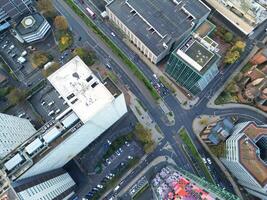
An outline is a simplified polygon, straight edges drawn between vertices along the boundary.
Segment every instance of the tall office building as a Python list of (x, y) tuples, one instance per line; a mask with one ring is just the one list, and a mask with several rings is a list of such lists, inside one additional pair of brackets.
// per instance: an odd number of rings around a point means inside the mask
[(156, 175), (152, 180), (152, 188), (155, 200), (175, 199), (186, 200), (197, 200), (201, 199), (210, 200), (238, 200), (238, 197), (222, 189), (220, 186), (214, 185), (206, 181), (202, 178), (196, 176), (182, 169), (177, 169), (172, 166), (169, 166), (162, 168), (160, 172), (156, 174)]
[(167, 55), (175, 42), (180, 42), (189, 36), (190, 32), (201, 24), (208, 16), (210, 12), (210, 8), (205, 5), (201, 0), (196, 0), (192, 1), (184, 0), (179, 1), (175, 0), (133, 0), (113, 0), (105, 7), (110, 20), (114, 23), (127, 35), (129, 40), (153, 63), (157, 63)]
[(65, 200), (69, 199), (75, 195), (76, 184), (69, 174), (61, 168), (55, 170), (44, 173), (31, 177), (13, 182), (12, 185), (20, 200), (41, 200), (39, 199), (46, 200)]
[(46, 124), (39, 130), (25, 143), (21, 145), (4, 159), (1, 163), (8, 176), (12, 181), (14, 180), (27, 178), (62, 167), (110, 127), (122, 117), (127, 112), (127, 108), (124, 95), (113, 83), (110, 79), (106, 79), (101, 82), (78, 56), (72, 59), (58, 70), (48, 77), (48, 79), (68, 106), (68, 107)]
[(5, 114), (0, 113), (0, 158), (2, 158), (9, 154), (9, 153), (15, 149), (34, 134), (36, 131), (32, 124), (31, 124), (29, 120)]
[[(218, 67), (218, 63), (220, 56), (216, 53), (218, 50), (217, 48), (218, 44), (208, 37), (208, 33), (202, 34), (203, 29), (201, 25), (197, 30), (190, 35), (184, 42), (179, 45), (177, 49), (173, 51), (167, 63), (166, 72), (168, 75), (182, 87), (194, 95), (198, 94), (201, 91), (206, 87), (209, 83), (219, 72)], [(203, 27), (209, 24), (208, 22), (203, 23)]]
[(31, 0), (1, 0), (0, 3), (0, 31), (1, 31), (9, 27), (15, 20), (19, 19), (22, 15), (26, 13), (30, 13), (32, 10), (31, 6), (32, 2)]
[(266, 200), (267, 198), (267, 125), (258, 125), (253, 122), (244, 122), (236, 125), (233, 133), (226, 141), (226, 156), (222, 160), (222, 161), (233, 175), (237, 178), (238, 182), (250, 193), (255, 196), (261, 199)]

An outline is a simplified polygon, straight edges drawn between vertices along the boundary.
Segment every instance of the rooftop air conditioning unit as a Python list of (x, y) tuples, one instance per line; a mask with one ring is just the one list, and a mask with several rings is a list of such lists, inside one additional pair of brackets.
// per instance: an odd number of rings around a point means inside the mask
[(163, 47), (166, 49), (168, 49), (168, 45), (164, 42), (163, 43)]

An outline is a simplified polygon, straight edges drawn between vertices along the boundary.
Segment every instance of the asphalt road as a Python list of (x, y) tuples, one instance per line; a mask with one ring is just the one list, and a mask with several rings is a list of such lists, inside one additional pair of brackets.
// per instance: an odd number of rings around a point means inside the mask
[[(142, 101), (150, 114), (157, 123), (165, 136), (162, 143), (169, 142), (174, 150), (176, 155), (171, 155), (179, 166), (183, 167), (192, 172), (192, 168), (188, 162), (184, 155), (174, 141), (173, 136), (184, 125), (195, 144), (198, 150), (203, 157), (209, 157), (208, 155), (198, 141), (192, 129), (192, 121), (199, 115), (204, 114), (231, 115), (235, 114), (236, 115), (245, 117), (249, 120), (257, 120), (255, 121), (266, 123), (266, 118), (258, 113), (248, 109), (241, 108), (225, 109), (221, 110), (217, 109), (207, 108), (207, 104), (209, 100), (207, 96), (211, 95), (220, 88), (227, 79), (230, 76), (240, 63), (238, 62), (229, 67), (223, 74), (219, 73), (216, 77), (199, 96), (200, 102), (190, 110), (184, 110), (180, 105), (176, 98), (171, 95), (166, 96), (164, 99), (165, 102), (174, 113), (176, 123), (172, 126), (167, 126), (161, 119), (163, 115), (161, 110), (151, 99), (147, 93), (147, 91), (133, 75), (129, 71), (117, 57), (113, 55), (109, 48), (105, 46), (93, 32), (88, 29), (85, 25), (62, 0), (54, 0), (55, 7), (66, 17), (73, 32), (82, 37), (82, 43), (86, 43), (94, 49), (100, 60), (105, 63), (107, 59), (111, 61), (112, 68), (116, 74), (119, 74), (121, 80), (125, 85), (129, 86), (130, 90)], [(129, 58), (133, 58), (134, 54), (123, 42), (120, 37), (114, 37), (108, 33), (115, 31), (108, 25), (104, 22), (100, 22), (96, 24), (109, 38), (113, 40), (116, 44)], [(219, 181), (221, 180), (224, 187), (231, 189), (231, 185), (225, 178), (224, 174), (220, 171), (218, 167), (214, 167), (214, 173)], [(153, 77), (153, 72), (140, 60), (134, 62), (144, 74), (150, 79)], [(239, 60), (243, 60), (251, 50), (253, 41), (247, 39), (247, 46), (245, 51)], [(151, 161), (152, 158), (167, 152), (160, 151), (160, 145), (151, 156)]]

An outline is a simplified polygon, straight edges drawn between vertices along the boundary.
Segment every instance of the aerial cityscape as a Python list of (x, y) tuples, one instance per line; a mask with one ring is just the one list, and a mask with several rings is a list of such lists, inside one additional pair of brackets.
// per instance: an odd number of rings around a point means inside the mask
[(267, 200), (267, 0), (0, 0), (0, 200)]

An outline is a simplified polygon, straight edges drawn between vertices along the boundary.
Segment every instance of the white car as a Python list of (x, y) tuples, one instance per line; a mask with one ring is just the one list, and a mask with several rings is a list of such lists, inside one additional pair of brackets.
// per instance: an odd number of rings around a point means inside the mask
[(103, 188), (103, 185), (98, 184), (97, 187), (101, 189)]
[(115, 193), (120, 187), (120, 186), (116, 186), (114, 189)]
[(207, 159), (208, 164), (212, 164), (211, 160), (212, 159), (208, 158)]
[(207, 165), (207, 160), (204, 158), (202, 158), (202, 159), (205, 165), (206, 163)]
[(114, 38), (116, 36), (114, 32), (111, 32), (111, 34)]

